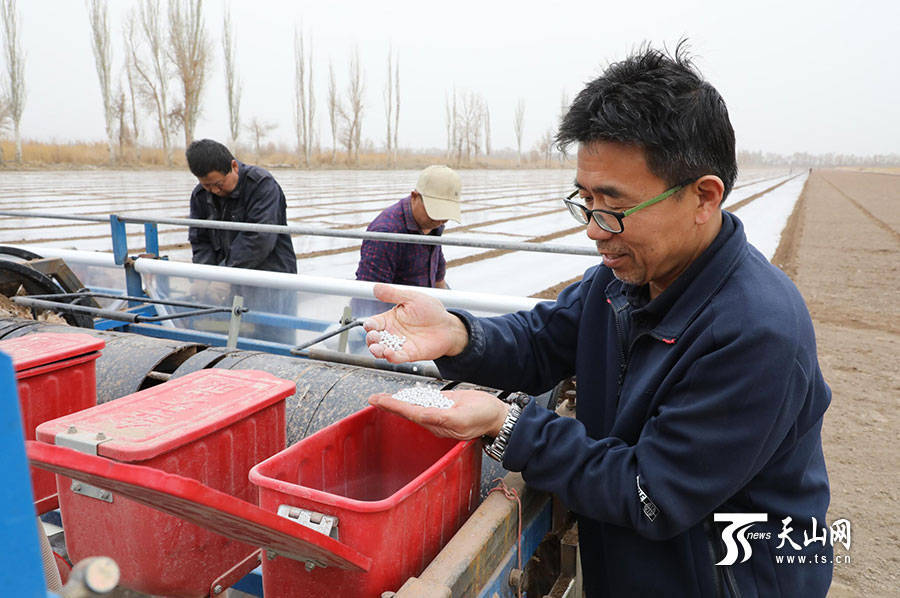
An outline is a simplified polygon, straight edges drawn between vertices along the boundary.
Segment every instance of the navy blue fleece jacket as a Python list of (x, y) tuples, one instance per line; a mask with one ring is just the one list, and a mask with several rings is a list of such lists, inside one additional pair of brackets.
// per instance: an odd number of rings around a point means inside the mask
[[(812, 516), (823, 526), (830, 494), (819, 432), (831, 395), (819, 369), (812, 323), (803, 300), (793, 283), (747, 242), (739, 219), (723, 212), (723, 228), (713, 243), (673, 284), (651, 302), (644, 289), (618, 281), (604, 265), (589, 269), (581, 282), (564, 289), (556, 302), (541, 303), (534, 310), (485, 319), (458, 312), (469, 330), (469, 343), (462, 355), (436, 360), (442, 375), (504, 389), (540, 393), (572, 374), (577, 376), (577, 419), (560, 417), (530, 402), (515, 425), (504, 459), (504, 467), (522, 473), (528, 485), (556, 493), (578, 516), (586, 593), (590, 596), (824, 596), (830, 583), (832, 546), (815, 542), (803, 547), (802, 530), (810, 531)], [(768, 520), (749, 529), (770, 536), (751, 540), (752, 556), (745, 562), (716, 566), (723, 556), (722, 525), (713, 523), (713, 513), (765, 513)], [(819, 556), (820, 565), (777, 564), (777, 554)], [(797, 550), (788, 543), (777, 549), (784, 519), (791, 516)]]

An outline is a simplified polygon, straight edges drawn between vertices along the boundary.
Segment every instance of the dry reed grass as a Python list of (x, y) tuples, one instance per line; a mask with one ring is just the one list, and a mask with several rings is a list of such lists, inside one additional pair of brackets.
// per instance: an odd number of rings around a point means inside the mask
[[(15, 162), (15, 143), (9, 140), (1, 140), (0, 145), (4, 162), (0, 167), (5, 169), (90, 168), (167, 168), (162, 148), (140, 147), (140, 157), (134, 146), (126, 146), (120, 158), (114, 163), (110, 164), (106, 142), (49, 143), (45, 142), (23, 141), (21, 164)], [(518, 165), (515, 158), (481, 155), (471, 161), (460, 163), (452, 158), (448, 160), (443, 152), (426, 153), (422, 152), (401, 152), (395, 160), (390, 160), (385, 152), (360, 152), (358, 163), (347, 160), (346, 152), (337, 152), (333, 161), (330, 150), (313, 154), (309, 168), (317, 170), (340, 169), (420, 169), (435, 163), (446, 163), (456, 168), (516, 169)], [(271, 146), (263, 149), (258, 156), (252, 148), (240, 147), (237, 155), (241, 160), (268, 168), (303, 168), (298, 154)], [(530, 154), (523, 156), (522, 168), (547, 168), (542, 157)], [(182, 169), (186, 167), (183, 150), (177, 147), (172, 152), (171, 168)], [(572, 168), (574, 163), (553, 160), (548, 168)]]

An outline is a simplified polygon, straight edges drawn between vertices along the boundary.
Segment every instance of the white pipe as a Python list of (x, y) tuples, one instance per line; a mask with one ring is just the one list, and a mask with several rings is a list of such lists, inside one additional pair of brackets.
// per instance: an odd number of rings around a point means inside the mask
[(60, 258), (65, 261), (90, 266), (121, 268), (121, 266), (116, 265), (114, 257), (112, 253), (92, 251), (85, 251), (38, 245), (19, 245), (18, 248), (30, 251), (43, 257), (56, 258)]
[[(291, 289), (313, 293), (364, 298), (373, 298), (373, 283), (363, 281), (215, 266), (146, 258), (135, 258), (135, 270), (140, 273), (174, 276), (239, 284), (268, 288)], [(441, 300), (446, 307), (497, 313), (507, 313), (520, 310), (529, 310), (542, 300), (533, 298), (508, 295), (480, 293), (422, 287), (406, 287), (395, 285), (431, 295)], [(70, 263), (114, 268), (118, 268), (111, 253), (73, 250), (40, 246), (28, 246), (29, 250), (46, 257), (59, 257)]]
[[(135, 270), (140, 273), (173, 276), (216, 281), (267, 288), (290, 289), (306, 292), (364, 298), (373, 298), (373, 282), (368, 282), (307, 275), (185, 263), (145, 258), (136, 258), (134, 264)], [(446, 307), (500, 313), (531, 309), (542, 300), (534, 298), (430, 288), (395, 285), (402, 288), (424, 293), (440, 299)]]

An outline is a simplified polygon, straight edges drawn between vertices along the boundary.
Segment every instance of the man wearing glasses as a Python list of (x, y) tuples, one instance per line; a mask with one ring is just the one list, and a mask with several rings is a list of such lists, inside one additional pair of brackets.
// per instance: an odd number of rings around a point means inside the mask
[[(485, 451), (536, 489), (554, 492), (578, 517), (585, 594), (596, 596), (824, 596), (831, 581), (833, 549), (829, 542), (779, 543), (786, 520), (802, 542), (800, 529), (821, 534), (830, 495), (819, 432), (831, 395), (818, 366), (812, 322), (801, 296), (791, 281), (747, 243), (740, 220), (720, 208), (736, 177), (734, 134), (722, 96), (701, 77), (679, 46), (674, 57), (648, 47), (614, 65), (577, 95), (556, 136), (561, 148), (577, 146), (575, 189), (563, 202), (596, 244), (603, 261), (552, 301), (525, 312), (479, 319), (463, 311), (447, 312), (434, 298), (376, 285), (376, 297), (397, 306), (366, 321), (371, 354), (396, 362), (434, 359), (444, 377), (535, 395), (574, 374), (578, 382), (577, 419), (560, 417), (528, 400), (506, 403), (480, 391), (448, 392), (455, 404), (451, 409), (423, 408), (375, 394), (369, 402), (422, 424), (440, 435), (464, 439), (486, 437)], [(378, 344), (379, 330), (408, 337), (399, 351)], [(804, 556), (811, 564), (781, 565), (778, 556)]]
[[(185, 152), (189, 168), (199, 182), (190, 197), (190, 218), (281, 225), (286, 225), (286, 199), (280, 186), (267, 170), (237, 161), (223, 144), (210, 139), (194, 140)], [(188, 232), (195, 263), (293, 273), (297, 272), (296, 259), (290, 235), (219, 230), (191, 227)]]
[[(286, 199), (280, 186), (269, 172), (257, 166), (248, 165), (238, 161), (224, 145), (211, 139), (202, 139), (191, 142), (185, 153), (189, 168), (198, 181), (190, 197), (190, 218), (195, 219), (286, 225)], [(262, 233), (190, 227), (188, 235), (192, 250), (193, 263), (291, 273), (297, 273), (296, 257), (289, 234)], [(245, 304), (250, 310), (271, 311), (282, 314), (295, 315), (295, 297), (285, 292), (272, 293), (253, 287), (242, 287), (237, 293), (243, 295)], [(293, 343), (294, 331), (271, 326), (256, 326), (256, 336), (263, 339)], [(219, 303), (230, 301), (228, 289), (208, 287), (197, 299)]]

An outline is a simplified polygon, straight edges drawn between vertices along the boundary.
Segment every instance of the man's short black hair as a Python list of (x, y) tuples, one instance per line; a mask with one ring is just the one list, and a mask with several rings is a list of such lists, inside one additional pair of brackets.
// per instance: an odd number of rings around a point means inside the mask
[(556, 139), (559, 148), (563, 151), (572, 143), (586, 144), (597, 141), (607, 141), (635, 144), (643, 148), (649, 170), (671, 186), (709, 174), (717, 175), (724, 183), (724, 198), (732, 189), (737, 173), (734, 133), (724, 101), (715, 88), (704, 80), (687, 55), (685, 39), (677, 45), (674, 56), (646, 45), (624, 60), (611, 64), (601, 76), (588, 84), (577, 96), (562, 120)]
[(189, 168), (193, 175), (199, 178), (205, 177), (213, 170), (227, 175), (231, 170), (234, 157), (227, 147), (216, 141), (209, 139), (194, 140), (186, 149), (185, 154)]

